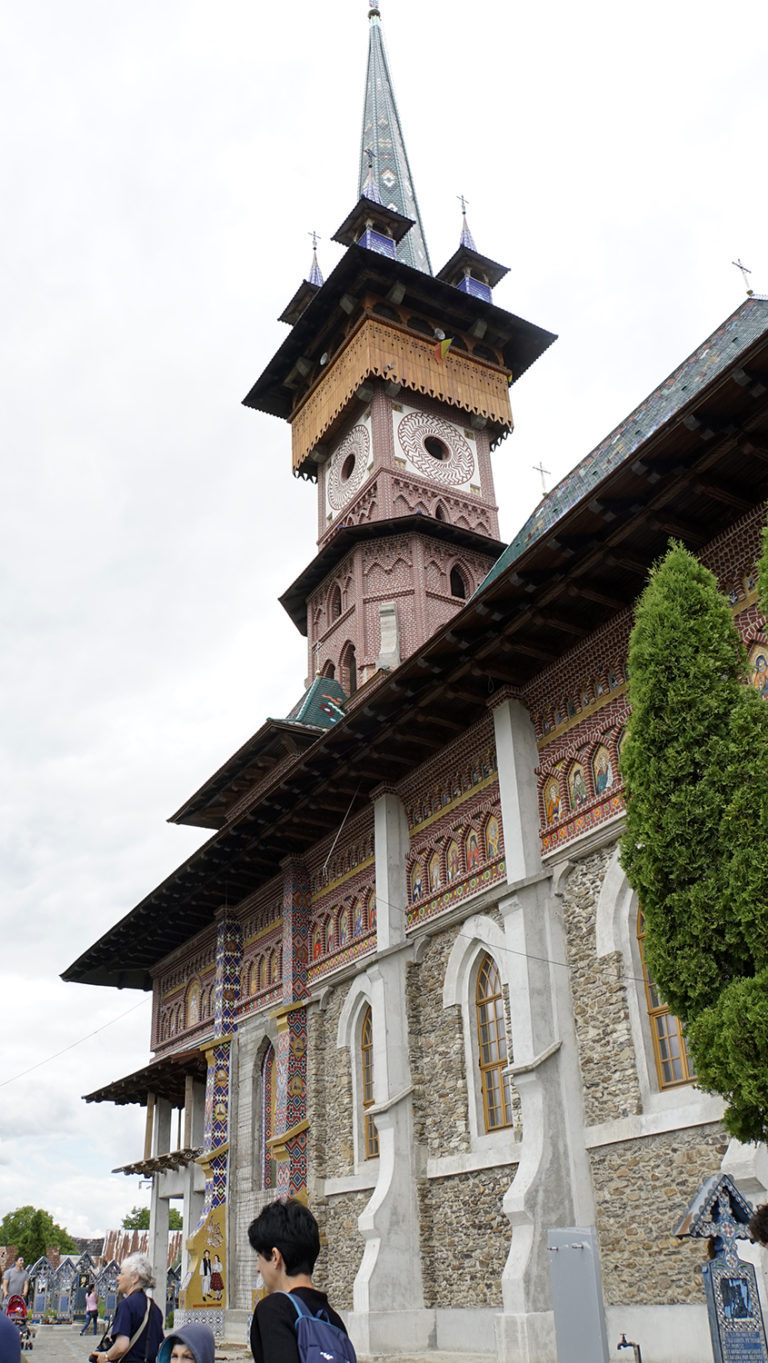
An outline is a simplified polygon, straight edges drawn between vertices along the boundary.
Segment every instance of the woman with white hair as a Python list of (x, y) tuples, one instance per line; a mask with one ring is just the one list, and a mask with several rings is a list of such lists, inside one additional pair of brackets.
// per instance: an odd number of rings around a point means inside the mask
[(150, 1363), (156, 1363), (158, 1350), (163, 1340), (163, 1316), (157, 1304), (145, 1293), (156, 1285), (150, 1259), (142, 1253), (133, 1253), (122, 1263), (117, 1281), (118, 1290), (121, 1296), (112, 1325), (112, 1341), (107, 1351), (94, 1353), (89, 1356), (96, 1363)]

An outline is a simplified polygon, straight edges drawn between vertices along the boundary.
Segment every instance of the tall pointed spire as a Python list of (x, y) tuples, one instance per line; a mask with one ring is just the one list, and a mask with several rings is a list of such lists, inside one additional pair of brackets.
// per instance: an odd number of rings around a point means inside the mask
[(318, 288), (322, 286), (324, 282), (323, 276), (320, 270), (317, 255), (317, 245), (318, 237), (317, 232), (313, 231), (309, 234), (312, 238), (313, 244), (313, 252), (311, 269), (308, 278), (308, 282), (315, 287)]
[(379, 0), (369, 0), (370, 30), (359, 183), (359, 193), (394, 209), (404, 216), (415, 220), (415, 224), (398, 246), (398, 257), (406, 263), (431, 274), (431, 267), (395, 100), (382, 34)]
[(462, 228), (460, 240), (460, 245), (473, 251), (477, 250), (472, 234), (467, 221), (466, 210), (467, 204), (464, 195), (458, 195), (462, 208)]

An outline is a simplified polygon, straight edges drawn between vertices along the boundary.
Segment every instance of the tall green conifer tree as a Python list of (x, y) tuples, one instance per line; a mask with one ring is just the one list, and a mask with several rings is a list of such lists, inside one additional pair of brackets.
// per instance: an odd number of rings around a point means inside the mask
[(621, 765), (627, 792), (627, 821), (621, 860), (645, 910), (647, 962), (665, 1000), (686, 1026), (700, 1085), (727, 1098), (726, 1126), (741, 1139), (763, 1139), (768, 1132), (768, 706), (746, 683), (747, 659), (727, 605), (712, 574), (677, 543), (654, 568), (637, 609), (629, 651), (631, 717)]

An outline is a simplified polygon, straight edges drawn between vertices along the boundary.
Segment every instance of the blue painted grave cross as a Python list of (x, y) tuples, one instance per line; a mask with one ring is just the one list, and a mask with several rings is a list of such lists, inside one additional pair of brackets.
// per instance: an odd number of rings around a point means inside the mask
[(710, 1259), (702, 1268), (715, 1363), (768, 1363), (768, 1353), (754, 1267), (740, 1259), (736, 1241), (749, 1238), (747, 1227), (753, 1208), (737, 1189), (729, 1175), (720, 1174), (713, 1176), (702, 1185), (675, 1233), (678, 1237), (706, 1238), (710, 1243)]

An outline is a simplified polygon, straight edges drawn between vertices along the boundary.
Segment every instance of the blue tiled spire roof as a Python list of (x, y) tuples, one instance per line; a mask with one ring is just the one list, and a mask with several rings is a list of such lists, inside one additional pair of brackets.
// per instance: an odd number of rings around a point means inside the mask
[(313, 249), (313, 253), (311, 269), (308, 278), (308, 282), (312, 285), (319, 288), (323, 285), (324, 279), (319, 267), (317, 255), (316, 245)]
[(468, 225), (465, 208), (462, 211), (462, 228), (460, 241), (460, 245), (474, 251), (478, 250), (477, 249), (471, 231)]
[(369, 0), (370, 31), (360, 164), (359, 193), (394, 209), (406, 217), (413, 219), (415, 224), (398, 246), (398, 257), (405, 263), (428, 273), (432, 272), (392, 85), (383, 39), (380, 10), (377, 0)]
[(634, 455), (641, 445), (675, 415), (755, 341), (768, 331), (768, 299), (754, 296), (742, 303), (730, 317), (557, 485), (539, 504), (493, 567), (479, 590), (500, 575), (584, 498), (592, 494), (596, 486), (611, 472)]

